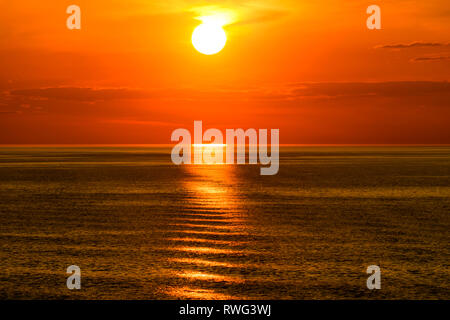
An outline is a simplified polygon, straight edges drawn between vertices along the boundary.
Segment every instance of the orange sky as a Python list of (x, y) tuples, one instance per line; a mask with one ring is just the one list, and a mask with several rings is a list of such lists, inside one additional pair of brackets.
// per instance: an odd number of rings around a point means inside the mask
[[(0, 0), (0, 144), (97, 143), (169, 143), (172, 130), (181, 127), (192, 129), (194, 120), (203, 120), (204, 128), (280, 128), (280, 143), (346, 144), (387, 143), (450, 143), (450, 17), (450, 4), (448, 0), (422, 1), (407, 0), (373, 1), (302, 0), (268, 1), (95, 0), (36, 0), (18, 1)], [(195, 51), (190, 40), (192, 31), (200, 23), (195, 18), (206, 11), (224, 11), (233, 13), (234, 21), (225, 27), (229, 39), (223, 51), (216, 55), (206, 56)], [(82, 13), (82, 30), (66, 29), (66, 7), (72, 4), (80, 5)], [(382, 30), (368, 30), (366, 26), (366, 7), (377, 3), (381, 8)]]

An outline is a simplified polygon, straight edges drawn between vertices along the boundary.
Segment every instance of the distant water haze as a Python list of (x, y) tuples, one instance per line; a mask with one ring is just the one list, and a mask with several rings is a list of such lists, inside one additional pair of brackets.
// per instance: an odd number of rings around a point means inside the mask
[[(450, 147), (301, 147), (280, 147), (280, 169), (276, 176), (260, 176), (260, 165), (173, 165), (169, 147), (126, 147), (0, 147), (0, 299), (264, 299), (450, 299), (449, 245), (450, 233)], [(67, 290), (66, 270), (71, 264), (81, 267), (81, 290)], [(381, 269), (381, 290), (368, 291), (366, 267), (377, 264)]]

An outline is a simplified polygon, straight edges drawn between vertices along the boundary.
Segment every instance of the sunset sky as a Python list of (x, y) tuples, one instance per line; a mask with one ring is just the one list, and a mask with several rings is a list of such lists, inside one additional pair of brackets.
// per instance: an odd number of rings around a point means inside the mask
[[(420, 1), (410, 0), (362, 1), (316, 0), (191, 1), (171, 0), (34, 0), (20, 1), (0, 0), (0, 144), (125, 144), (170, 143), (171, 132), (179, 127), (192, 129), (194, 120), (202, 120), (205, 128), (279, 128), (281, 144), (450, 144), (450, 28), (450, 4), (448, 0)], [(212, 13), (226, 13), (231, 19), (224, 27), (228, 38), (225, 48), (216, 55), (206, 56), (196, 51), (191, 42), (192, 31), (200, 22), (197, 18)], [(73, 4), (80, 6), (82, 15), (81, 30), (68, 30), (66, 8)], [(382, 30), (368, 30), (366, 8), (373, 4), (380, 5)]]

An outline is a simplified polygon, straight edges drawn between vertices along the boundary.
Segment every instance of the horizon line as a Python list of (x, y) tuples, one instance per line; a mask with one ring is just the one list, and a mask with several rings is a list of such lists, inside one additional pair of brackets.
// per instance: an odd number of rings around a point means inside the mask
[[(117, 143), (111, 143), (99, 144), (95, 143), (79, 144), (74, 143), (60, 144), (56, 143), (54, 144), (28, 143), (20, 144), (14, 143), (9, 144), (0, 144), (0, 148), (15, 147), (74, 147), (72, 148), (81, 147), (150, 147), (172, 147), (177, 144), (165, 144), (161, 143), (149, 144)], [(388, 147), (399, 147), (403, 146), (407, 147), (409, 146), (414, 147), (440, 147), (445, 147), (450, 146), (450, 143), (388, 143), (370, 143), (364, 144), (360, 143), (356, 144), (347, 143), (327, 143), (321, 144), (313, 143), (309, 144), (305, 143), (306, 144), (279, 144), (280, 147), (366, 147), (377, 146), (381, 147), (385, 146)], [(244, 144), (247, 146), (249, 144)]]

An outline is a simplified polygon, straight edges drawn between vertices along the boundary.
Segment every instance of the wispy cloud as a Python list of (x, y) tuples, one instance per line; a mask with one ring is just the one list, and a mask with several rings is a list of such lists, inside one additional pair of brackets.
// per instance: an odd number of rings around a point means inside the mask
[(410, 61), (413, 62), (433, 62), (446, 61), (450, 60), (450, 54), (441, 54), (437, 55), (416, 57), (411, 59)]
[(171, 127), (183, 125), (183, 124), (178, 122), (162, 121), (145, 120), (125, 119), (104, 119), (106, 120), (101, 120), (102, 123), (120, 124), (131, 125), (144, 125), (148, 126), (167, 127)]
[(52, 87), (50, 88), (41, 88), (17, 90), (10, 91), (10, 95), (29, 98), (44, 99), (68, 100), (75, 101), (86, 101), (90, 102), (97, 101), (127, 99), (143, 99), (152, 98), (153, 96), (152, 92), (133, 89), (121, 88), (102, 88), (98, 89), (94, 88), (74, 87)]
[(244, 25), (259, 23), (268, 22), (278, 20), (283, 18), (287, 16), (288, 14), (286, 11), (267, 9), (263, 10), (254, 10), (252, 14), (240, 21), (237, 22), (233, 24), (233, 26)]
[(16, 114), (19, 112), (15, 111), (0, 111), (0, 114)]
[(399, 82), (354, 82), (332, 83), (301, 83), (294, 86), (299, 87), (291, 92), (297, 97), (324, 97), (361, 96), (399, 97), (411, 96), (438, 95), (445, 95), (450, 96), (450, 83), (446, 81), (401, 81)]
[(390, 44), (382, 45), (378, 45), (373, 48), (378, 49), (402, 49), (413, 48), (434, 47), (438, 47), (447, 46), (448, 44), (449, 43), (431, 42), (427, 42), (415, 41), (415, 42), (404, 44), (405, 43)]
[[(199, 102), (214, 101), (238, 101), (242, 102), (257, 101), (280, 101), (304, 99), (330, 99), (342, 97), (374, 96), (385, 97), (398, 97), (436, 95), (445, 96), (450, 96), (450, 82), (444, 81), (400, 81), (398, 82), (317, 82), (313, 83), (303, 82), (272, 86), (260, 86), (251, 88), (239, 89), (231, 87), (218, 90), (213, 88), (198, 90), (193, 88), (151, 89), (143, 90), (139, 89), (107, 88), (100, 89), (79, 87), (61, 88), (46, 88), (11, 90), (7, 98), (14, 97), (13, 101), (22, 108), (34, 100), (47, 100), (70, 101), (85, 103), (91, 103), (99, 101), (138, 100), (161, 100), (170, 105), (171, 101)], [(413, 61), (437, 61), (450, 58), (450, 54), (443, 56), (430, 56), (418, 57)]]

